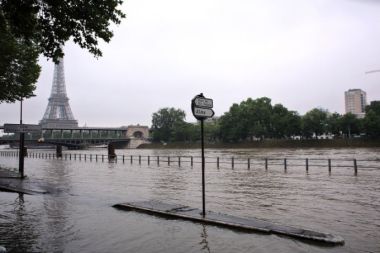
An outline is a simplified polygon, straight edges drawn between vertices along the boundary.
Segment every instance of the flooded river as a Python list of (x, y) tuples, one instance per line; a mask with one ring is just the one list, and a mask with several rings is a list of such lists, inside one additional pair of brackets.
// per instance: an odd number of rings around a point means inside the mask
[[(358, 175), (354, 175), (352, 168), (338, 167), (328, 173), (327, 167), (311, 167), (307, 173), (305, 167), (289, 165), (286, 171), (279, 165), (273, 165), (266, 171), (263, 165), (253, 163), (248, 171), (246, 165), (237, 163), (233, 170), (226, 162), (218, 169), (215, 163), (206, 163), (206, 209), (236, 216), (260, 218), (278, 223), (341, 235), (345, 240), (345, 245), (332, 247), (298, 240), (283, 236), (239, 232), (213, 226), (208, 226), (187, 221), (165, 219), (134, 212), (119, 211), (111, 206), (117, 203), (132, 201), (157, 200), (202, 208), (200, 163), (195, 163), (193, 167), (184, 162), (179, 166), (162, 162), (159, 167), (154, 161), (149, 166), (145, 160), (140, 166), (136, 161), (122, 163), (120, 159), (116, 162), (80, 160), (64, 160), (33, 158), (25, 158), (25, 173), (30, 178), (50, 182), (54, 187), (53, 193), (36, 195), (22, 195), (0, 191), (0, 245), (4, 246), (11, 252), (290, 252), (380, 252), (380, 169), (359, 169)], [(228, 160), (232, 157), (241, 158), (279, 158), (350, 159), (367, 160), (380, 159), (380, 149), (256, 149), (232, 150), (206, 150), (206, 156), (210, 158), (220, 157)], [(200, 156), (200, 150), (116, 150), (117, 155), (168, 156)], [(0, 167), (18, 167), (17, 157), (0, 156)], [(106, 150), (74, 151), (87, 155), (106, 154)], [(34, 152), (53, 152), (36, 150)]]

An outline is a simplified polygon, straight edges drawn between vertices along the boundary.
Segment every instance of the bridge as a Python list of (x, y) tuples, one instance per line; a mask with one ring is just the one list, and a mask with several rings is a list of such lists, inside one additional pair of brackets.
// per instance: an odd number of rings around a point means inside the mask
[[(38, 147), (58, 145), (67, 147), (73, 149), (85, 148), (91, 146), (99, 146), (112, 144), (116, 147), (121, 148), (135, 148), (141, 144), (149, 142), (149, 129), (147, 126), (133, 125), (117, 128), (107, 127), (66, 127), (62, 128), (52, 127), (42, 127), (42, 131), (38, 133), (25, 133), (25, 142), (26, 146), (31, 146)], [(15, 145), (19, 143), (19, 134), (12, 134), (10, 135), (5, 135), (0, 138), (0, 144), (8, 144)], [(0, 126), (0, 130), (5, 128), (4, 126)]]

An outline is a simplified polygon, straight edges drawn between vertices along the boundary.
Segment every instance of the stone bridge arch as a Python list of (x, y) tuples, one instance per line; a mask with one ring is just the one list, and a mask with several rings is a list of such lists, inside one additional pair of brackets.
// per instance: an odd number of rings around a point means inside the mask
[(128, 126), (126, 136), (126, 137), (130, 138), (141, 139), (148, 139), (149, 137), (149, 130), (148, 126), (132, 125)]

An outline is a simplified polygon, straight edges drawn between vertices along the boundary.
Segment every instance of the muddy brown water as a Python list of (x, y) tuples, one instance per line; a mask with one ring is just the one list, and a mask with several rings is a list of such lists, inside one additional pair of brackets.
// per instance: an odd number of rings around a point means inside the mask
[[(266, 171), (262, 164), (253, 164), (249, 171), (243, 162), (249, 157), (253, 159), (274, 158), (303, 159), (307, 158), (322, 159), (372, 160), (380, 158), (380, 149), (248, 149), (206, 150), (206, 156), (212, 160), (217, 157), (226, 161), (218, 170), (214, 161), (206, 164), (206, 209), (237, 216), (258, 218), (284, 224), (336, 234), (345, 238), (345, 245), (333, 247), (297, 240), (282, 236), (239, 232), (213, 226), (207, 226), (187, 221), (165, 219), (138, 213), (122, 211), (112, 208), (113, 204), (130, 201), (156, 200), (202, 208), (200, 163), (195, 163), (193, 168), (184, 160), (179, 168), (173, 161), (169, 167), (163, 157), (159, 167), (153, 159), (148, 167), (145, 156), (200, 156), (200, 149), (186, 150), (116, 150), (117, 154), (124, 157), (143, 155), (142, 165), (135, 159), (131, 165), (127, 158), (111, 163), (91, 160), (66, 160), (25, 158), (25, 173), (31, 178), (49, 182), (54, 188), (51, 194), (27, 195), (5, 192), (0, 192), (0, 245), (4, 246), (11, 252), (380, 252), (380, 169), (360, 168), (356, 177), (350, 167), (333, 167), (329, 174), (327, 167), (310, 167), (308, 173), (303, 166), (288, 166), (286, 173), (281, 165), (271, 165)], [(17, 167), (17, 157), (0, 156), (0, 167)], [(74, 151), (87, 155), (106, 154), (105, 150)], [(238, 159), (232, 171), (229, 161), (231, 157)], [(49, 152), (53, 151), (30, 150), (30, 152)], [(367, 163), (359, 161), (359, 166)]]

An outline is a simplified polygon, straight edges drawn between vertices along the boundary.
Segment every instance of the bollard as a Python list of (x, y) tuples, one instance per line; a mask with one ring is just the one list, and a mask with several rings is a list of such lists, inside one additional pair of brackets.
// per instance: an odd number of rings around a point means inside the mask
[(331, 159), (328, 159), (328, 170), (330, 174), (331, 172)]
[(150, 155), (149, 157), (148, 155), (147, 160), (148, 165), (150, 165)]
[(247, 164), (248, 166), (248, 171), (250, 168), (250, 158), (248, 158)]
[(219, 157), (217, 157), (217, 169), (219, 169)]
[(193, 167), (193, 156), (189, 157), (191, 158), (191, 167)]
[(115, 149), (113, 144), (111, 143), (109, 143), (108, 146), (108, 159), (112, 159), (116, 158)]
[(287, 160), (285, 157), (284, 162), (284, 170), (286, 173), (287, 167)]
[(231, 162), (232, 169), (234, 169), (234, 157), (232, 157)]
[(265, 170), (268, 170), (268, 160), (269, 159), (265, 158)]
[(355, 177), (357, 175), (358, 171), (357, 164), (357, 160), (355, 159), (353, 160), (354, 166), (354, 171)]
[(169, 167), (170, 165), (170, 157), (169, 155), (167, 159), (168, 165)]
[(141, 155), (139, 155), (139, 165), (141, 165)]
[(181, 167), (181, 157), (179, 155), (178, 160), (178, 166)]
[(62, 157), (62, 146), (61, 145), (57, 145), (56, 148), (56, 152), (57, 158), (60, 157)]
[(160, 163), (159, 157), (158, 155), (157, 158), (157, 166), (159, 166), (159, 161)]
[(133, 164), (133, 156), (131, 154), (130, 159), (130, 163)]

